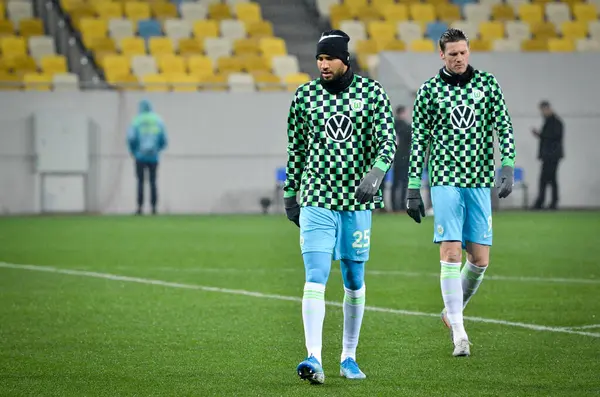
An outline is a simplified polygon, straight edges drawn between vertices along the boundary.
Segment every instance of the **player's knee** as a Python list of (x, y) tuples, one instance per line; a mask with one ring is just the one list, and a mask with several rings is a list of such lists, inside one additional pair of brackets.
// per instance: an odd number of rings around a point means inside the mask
[(364, 281), (364, 262), (355, 261), (344, 259), (341, 262), (341, 268), (344, 286), (350, 290), (358, 290), (363, 287)]
[(326, 285), (329, 276), (331, 263), (331, 254), (319, 252), (310, 252), (304, 254), (305, 270), (306, 277), (305, 275), (306, 282), (310, 282), (322, 284)]
[(469, 253), (467, 258), (470, 263), (478, 267), (484, 267), (488, 266), (489, 262), (489, 255), (481, 254), (474, 254), (476, 255), (470, 254)]
[(440, 255), (442, 261), (452, 263), (458, 263), (462, 262), (462, 250), (460, 242), (454, 242), (450, 243), (443, 243), (440, 249)]
[(316, 268), (310, 268), (312, 269), (307, 269), (306, 274), (306, 282), (318, 283), (321, 284), (325, 285), (327, 283), (328, 275), (328, 271), (327, 273), (324, 269)]

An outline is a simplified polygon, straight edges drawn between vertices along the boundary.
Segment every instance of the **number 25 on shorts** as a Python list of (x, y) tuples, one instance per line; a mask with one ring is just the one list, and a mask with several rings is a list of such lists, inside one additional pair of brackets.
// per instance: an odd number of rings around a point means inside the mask
[(370, 229), (367, 229), (363, 231), (358, 230), (353, 233), (354, 241), (352, 245), (353, 248), (365, 248), (369, 247), (370, 243)]

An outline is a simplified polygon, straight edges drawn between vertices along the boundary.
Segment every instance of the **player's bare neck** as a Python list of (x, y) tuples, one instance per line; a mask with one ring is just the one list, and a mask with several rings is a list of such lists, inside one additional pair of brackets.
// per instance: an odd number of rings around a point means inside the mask
[(341, 77), (329, 81), (322, 79), (320, 79), (321, 84), (329, 93), (334, 95), (344, 91), (352, 84), (354, 76), (353, 72), (349, 66), (347, 70)]
[(473, 78), (475, 70), (471, 65), (468, 65), (466, 71), (461, 74), (457, 74), (450, 71), (444, 67), (439, 71), (440, 77), (448, 84), (455, 86), (464, 86)]

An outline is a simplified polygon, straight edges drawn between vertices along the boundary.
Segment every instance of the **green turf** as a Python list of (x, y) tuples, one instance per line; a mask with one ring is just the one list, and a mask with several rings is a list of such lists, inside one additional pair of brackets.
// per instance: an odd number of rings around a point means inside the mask
[[(300, 303), (224, 293), (0, 267), (0, 396), (157, 396), (308, 396), (312, 395), (473, 396), (575, 396), (600, 395), (600, 338), (467, 321), (473, 355), (465, 360), (451, 357), (452, 345), (438, 318), (367, 311), (357, 357), (368, 378), (357, 383), (339, 378), (337, 363), (341, 348), (342, 315), (340, 307), (328, 306), (324, 334), (325, 385), (315, 387), (299, 381), (294, 368), (305, 355)], [(50, 217), (0, 218), (0, 262), (42, 265), (189, 284), (301, 297), (303, 285), (303, 267), (298, 245), (298, 229), (282, 216)], [(600, 212), (574, 213), (500, 213), (494, 217), (494, 243), (489, 276), (589, 279), (594, 283), (569, 282), (486, 280), (465, 311), (470, 316), (556, 327), (600, 324), (600, 248), (597, 241)], [(438, 314), (442, 305), (438, 281), (439, 261), (437, 247), (431, 243), (433, 227), (430, 217), (420, 226), (403, 216), (377, 214), (374, 218), (371, 255), (367, 273), (367, 306)], [(340, 302), (343, 296), (339, 264), (335, 262), (325, 299)], [(586, 330), (600, 335), (600, 328)]]

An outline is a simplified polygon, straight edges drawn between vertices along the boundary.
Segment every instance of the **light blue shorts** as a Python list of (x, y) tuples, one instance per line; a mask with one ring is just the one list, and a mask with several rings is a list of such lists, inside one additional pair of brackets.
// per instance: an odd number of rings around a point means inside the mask
[(300, 217), (300, 243), (302, 254), (309, 252), (325, 252), (333, 255), (333, 260), (346, 259), (365, 262), (369, 259), (370, 243), (370, 235), (372, 220), (372, 210), (354, 211), (335, 211), (319, 207), (308, 206), (301, 208)]
[(467, 241), (488, 246), (492, 246), (492, 221), (491, 188), (461, 188), (450, 186), (433, 186), (431, 190), (431, 197), (434, 213), (434, 243), (445, 241), (461, 241), (464, 249)]

